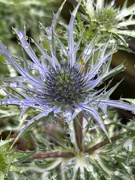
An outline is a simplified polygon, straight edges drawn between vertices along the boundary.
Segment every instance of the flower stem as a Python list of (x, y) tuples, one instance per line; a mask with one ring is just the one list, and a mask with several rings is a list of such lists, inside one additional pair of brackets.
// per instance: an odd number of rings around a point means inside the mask
[(108, 144), (109, 142), (110, 144), (110, 140), (112, 141), (111, 142), (115, 141), (123, 137), (119, 136), (121, 135), (117, 135), (111, 138), (110, 139), (109, 141), (109, 139), (106, 139), (101, 142), (100, 142), (86, 150), (85, 152), (90, 154), (97, 150), (98, 149)]
[(123, 137), (121, 137), (125, 134), (132, 132), (134, 132), (134, 130), (129, 130), (126, 132), (122, 133), (122, 134), (111, 137), (110, 140), (108, 139), (106, 139), (100, 142), (86, 150), (85, 153), (89, 153), (90, 154), (97, 150), (98, 149), (110, 143), (110, 141), (111, 139), (111, 142), (115, 141), (119, 139), (123, 139)]
[(74, 153), (70, 152), (61, 152), (58, 151), (54, 152), (40, 152), (31, 156), (28, 160), (39, 159), (52, 158), (52, 157), (56, 158), (65, 157), (70, 158), (68, 157), (73, 157), (76, 155)]
[[(83, 126), (83, 116), (81, 112), (80, 112), (78, 116), (79, 116), (78, 120), (79, 118), (79, 121), (75, 119), (74, 120), (74, 126), (76, 137), (77, 144), (80, 151), (83, 152), (83, 143), (82, 145), (83, 139), (83, 130), (82, 132)], [(88, 61), (85, 65), (84, 70), (84, 75), (86, 75), (88, 66)]]
[(77, 144), (80, 151), (82, 152), (83, 150), (82, 140), (83, 138), (83, 134), (82, 130), (83, 126), (83, 117), (82, 113), (79, 113), (78, 117), (79, 115), (79, 121), (75, 119), (74, 120), (74, 125), (76, 137)]

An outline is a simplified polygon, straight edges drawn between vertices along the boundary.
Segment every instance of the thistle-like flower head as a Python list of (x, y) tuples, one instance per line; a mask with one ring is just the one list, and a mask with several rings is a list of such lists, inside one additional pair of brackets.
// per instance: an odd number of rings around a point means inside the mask
[[(104, 0), (95, 0), (97, 1), (91, 0), (83, 0), (82, 6), (85, 13), (86, 14), (85, 18), (89, 24), (89, 29), (93, 29), (93, 31), (96, 30), (100, 25), (100, 28), (104, 36), (106, 37), (106, 36), (111, 34), (113, 38), (113, 42), (114, 40), (119, 46), (120, 48), (121, 44), (123, 47), (125, 44), (126, 48), (128, 45), (125, 40), (125, 38), (135, 37), (135, 31), (129, 29), (129, 26), (134, 25), (135, 25), (135, 21), (133, 17), (135, 14), (135, 3), (129, 7), (127, 7), (128, 0), (125, 0), (124, 4), (123, 4), (122, 8), (119, 8), (115, 7), (115, 2), (114, 0), (107, 4)], [(127, 50), (127, 48), (123, 49), (126, 50)]]
[[(61, 24), (66, 30), (65, 38), (64, 40), (56, 33), (55, 28), (58, 22), (59, 15), (65, 2), (65, 0), (54, 17), (51, 27), (49, 29), (40, 24), (43, 29), (45, 30), (46, 36), (49, 42), (49, 51), (47, 52), (43, 47), (42, 42), (39, 46), (32, 38), (32, 41), (40, 52), (41, 54), (39, 58), (33, 50), (30, 44), (26, 39), (26, 34), (21, 32), (16, 27), (14, 30), (18, 38), (23, 49), (23, 57), (17, 57), (8, 52), (7, 48), (0, 42), (0, 53), (4, 55), (9, 64), (19, 73), (19, 76), (2, 79), (5, 84), (1, 86), (5, 91), (8, 97), (0, 101), (2, 106), (10, 104), (19, 105), (22, 109), (22, 116), (28, 108), (32, 107), (40, 110), (42, 112), (29, 121), (20, 133), (19, 136), (28, 128), (32, 126), (34, 123), (43, 118), (52, 112), (57, 115), (61, 114), (68, 119), (73, 120), (79, 112), (83, 112), (85, 116), (88, 114), (97, 121), (104, 132), (107, 132), (98, 112), (100, 108), (106, 115), (106, 110), (107, 106), (117, 107), (133, 111), (135, 111), (135, 106), (119, 101), (112, 101), (108, 98), (118, 85), (107, 91), (107, 86), (99, 90), (99, 85), (103, 83), (107, 79), (113, 76), (123, 69), (123, 64), (114, 69), (109, 70), (111, 60), (111, 56), (114, 51), (113, 47), (108, 53), (107, 48), (108, 44), (104, 45), (100, 48), (96, 48), (96, 43), (95, 38), (89, 42), (86, 39), (86, 45), (83, 51), (80, 47), (83, 35), (77, 42), (74, 38), (74, 22), (80, 4), (79, 3), (71, 14), (71, 17), (68, 25), (61, 23)], [(7, 87), (13, 89), (12, 93), (6, 90)], [(25, 51), (30, 58), (26, 57), (24, 51)], [(64, 43), (66, 39), (67, 43)]]
[(86, 80), (85, 78), (75, 64), (73, 67), (70, 67), (70, 64), (61, 64), (59, 68), (58, 66), (55, 70), (54, 68), (48, 69), (48, 71), (46, 74), (45, 81), (44, 79), (46, 88), (44, 96), (47, 100), (49, 102), (54, 105), (54, 101), (59, 106), (63, 105), (64, 106), (74, 107), (76, 102), (77, 105), (79, 102), (80, 101), (84, 101), (87, 93), (87, 90), (85, 93)]

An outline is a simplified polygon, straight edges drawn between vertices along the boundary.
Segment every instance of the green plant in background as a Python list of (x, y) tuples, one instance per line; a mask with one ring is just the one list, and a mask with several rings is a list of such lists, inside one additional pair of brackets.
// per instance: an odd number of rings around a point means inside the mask
[(12, 41), (12, 42), (12, 46), (7, 47), (11, 49), (17, 54), (19, 50), (15, 44), (13, 42), (17, 40), (15, 40), (15, 36), (12, 32), (12, 28), (15, 27), (19, 27), (22, 31), (25, 25), (29, 35), (35, 39), (40, 38), (44, 35), (42, 33), (40, 30), (38, 25), (40, 21), (44, 24), (44, 25), (49, 26), (52, 18), (53, 16), (52, 12), (55, 11), (56, 11), (58, 5), (57, 4), (61, 2), (61, 0), (57, 1), (57, 3), (53, 0), (37, 0), (39, 1), (31, 0), (1, 0), (0, 3), (0, 22), (1, 20), (0, 27), (0, 32), (1, 40), (3, 40), (6, 44), (10, 44), (8, 40)]
[(5, 140), (1, 140), (0, 143), (0, 179), (3, 180), (7, 177), (8, 173), (11, 171), (22, 173), (24, 172), (15, 165), (17, 161), (16, 162), (16, 158), (23, 155), (23, 154), (18, 152), (14, 152), (14, 151), (10, 149), (10, 142), (14, 139), (10, 139), (8, 136)]
[[(126, 51), (131, 51), (128, 47), (128, 43), (125, 41), (131, 38), (135, 38), (135, 32), (134, 30), (130, 30), (129, 27), (135, 25), (135, 19), (134, 21), (135, 11), (135, 6), (134, 2), (130, 7), (127, 7), (128, 0), (125, 0), (125, 1), (122, 7), (116, 7), (115, 1), (111, 1), (111, 3), (108, 3), (103, 0), (95, 0), (97, 1), (91, 0), (83, 0), (82, 2), (82, 6), (83, 12), (81, 15), (80, 22), (78, 26), (80, 33), (81, 34), (84, 29), (85, 28), (81, 25), (83, 20), (84, 22), (85, 20), (85, 25), (86, 29), (85, 34), (86, 38), (87, 36), (91, 39), (94, 37), (98, 29), (99, 28), (102, 33), (102, 37), (100, 33), (100, 43), (106, 43), (111, 37), (112, 43), (112, 44), (115, 43), (118, 47), (119, 49), (123, 49)], [(81, 20), (82, 17), (82, 22)]]
[[(116, 51), (117, 45), (119, 49), (119, 40), (124, 43), (120, 45), (125, 49), (125, 37), (120, 35), (119, 31), (115, 31), (116, 41), (112, 32), (110, 21), (106, 21), (104, 17), (111, 18), (113, 26), (118, 30), (118, 21), (114, 18), (118, 11), (107, 4), (103, 10), (94, 8), (88, 16), (99, 20), (91, 20), (92, 31), (88, 35), (85, 21), (83, 25), (82, 18), (78, 12), (79, 7), (84, 6), (84, 2), (87, 3), (87, 8), (93, 7), (91, 1), (80, 1), (71, 13), (71, 17), (68, 24), (60, 21), (60, 14), (66, 1), (64, 1), (55, 15), (49, 28), (40, 23), (40, 27), (44, 30), (46, 40), (48, 47), (44, 49), (44, 42), (38, 43), (30, 37), (31, 43), (26, 35), (25, 27), (23, 34), (18, 28), (14, 28), (14, 32), (17, 36), (22, 48), (22, 56), (17, 56), (10, 53), (4, 44), (0, 41), (0, 54), (6, 57), (8, 67), (12, 66), (8, 75), (1, 77), (1, 83), (2, 93), (0, 103), (1, 107), (1, 122), (5, 118), (9, 120), (9, 115), (16, 122), (18, 111), (8, 108), (6, 116), (3, 106), (12, 105), (18, 106), (21, 110), (21, 119), (17, 126), (13, 129), (14, 124), (11, 122), (11, 130), (20, 131), (11, 146), (13, 148), (15, 144), (21, 137), (34, 144), (33, 149), (19, 154), (15, 162), (3, 153), (2, 155), (4, 163), (10, 164), (6, 169), (3, 165), (2, 175), (9, 180), (24, 179), (35, 179), (48, 180), (52, 179), (61, 180), (83, 180), (88, 179), (97, 180), (133, 180), (135, 176), (135, 166), (134, 162), (135, 156), (135, 123), (134, 119), (129, 121), (126, 125), (121, 122), (120, 117), (114, 108), (118, 108), (130, 111), (135, 113), (135, 104), (133, 99), (126, 99), (114, 100), (110, 99), (111, 94), (115, 91), (119, 84), (118, 82), (114, 87), (110, 88), (111, 78), (125, 69), (123, 63), (112, 69), (110, 67), (112, 56)], [(104, 7), (103, 1), (96, 1), (95, 7)], [(9, 126), (5, 124), (0, 131), (8, 130)], [(32, 47), (34, 45), (38, 50), (38, 56), (34, 51)], [(10, 167), (13, 162), (14, 166), (19, 168), (19, 171)], [(77, 34), (77, 27), (81, 34)], [(133, 5), (130, 12), (134, 13), (133, 9)], [(126, 4), (122, 7), (126, 10)], [(81, 15), (85, 20), (85, 15)], [(5, 153), (9, 150), (5, 148)], [(133, 24), (135, 22), (130, 18)], [(29, 140), (32, 136), (32, 142)], [(8, 157), (9, 161), (5, 162)], [(89, 23), (88, 28), (91, 28)], [(107, 38), (104, 37), (107, 33)]]

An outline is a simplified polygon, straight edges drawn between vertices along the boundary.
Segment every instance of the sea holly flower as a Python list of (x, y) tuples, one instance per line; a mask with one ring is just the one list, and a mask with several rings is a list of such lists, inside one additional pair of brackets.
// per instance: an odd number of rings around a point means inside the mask
[[(63, 116), (66, 120), (71, 121), (81, 112), (85, 116), (90, 116), (95, 119), (103, 131), (107, 134), (107, 132), (104, 123), (101, 119), (99, 111), (101, 110), (106, 116), (107, 106), (121, 108), (126, 110), (135, 111), (135, 106), (121, 101), (111, 100), (109, 98), (113, 91), (115, 90), (119, 83), (111, 89), (107, 90), (108, 86), (104, 86), (101, 90), (100, 86), (106, 80), (124, 69), (123, 64), (111, 70), (109, 69), (111, 60), (111, 56), (115, 50), (114, 46), (110, 51), (106, 51), (109, 43), (100, 47), (96, 48), (96, 37), (91, 41), (86, 40), (86, 44), (84, 50), (81, 50), (80, 46), (83, 36), (77, 41), (74, 40), (74, 22), (80, 3), (79, 3), (71, 14), (71, 17), (68, 25), (60, 23), (66, 30), (65, 37), (67, 43), (63, 42), (55, 30), (56, 26), (59, 21), (59, 16), (63, 6), (66, 1), (64, 1), (56, 14), (55, 14), (50, 28), (46, 28), (40, 23), (41, 27), (45, 30), (46, 36), (49, 42), (50, 48), (48, 51), (43, 48), (43, 44), (37, 44), (33, 39), (31, 40), (42, 54), (38, 57), (31, 46), (27, 41), (24, 27), (24, 34), (16, 28), (13, 29), (18, 38), (23, 49), (23, 57), (17, 57), (9, 52), (2, 42), (0, 42), (0, 54), (4, 55), (9, 64), (20, 74), (18, 76), (1, 79), (4, 83), (1, 87), (2, 87), (7, 95), (5, 98), (0, 101), (0, 105), (16, 105), (22, 108), (21, 116), (26, 112), (29, 107), (40, 110), (39, 114), (27, 122), (18, 135), (17, 139), (27, 130), (42, 120), (47, 124), (53, 116)], [(28, 56), (26, 58), (25, 51)], [(8, 91), (10, 87), (12, 91)]]
[[(92, 33), (92, 32), (96, 32), (99, 26), (102, 33), (101, 38), (103, 43), (104, 42), (105, 44), (106, 39), (112, 35), (113, 39), (111, 40), (117, 44), (119, 48), (124, 48), (127, 52), (128, 48), (127, 49), (128, 45), (125, 39), (131, 38), (135, 38), (135, 31), (128, 28), (131, 27), (129, 26), (135, 25), (135, 21), (133, 17), (134, 17), (135, 13), (135, 4), (134, 2), (132, 6), (127, 7), (128, 0), (126, 0), (121, 8), (120, 7), (116, 7), (115, 2), (116, 1), (111, 1), (111, 3), (106, 3), (105, 0), (95, 0), (97, 1), (91, 0), (83, 0), (81, 4), (84, 12), (83, 16), (83, 20), (85, 19), (87, 23), (86, 24), (87, 28), (86, 35)], [(126, 48), (123, 47), (125, 46)]]

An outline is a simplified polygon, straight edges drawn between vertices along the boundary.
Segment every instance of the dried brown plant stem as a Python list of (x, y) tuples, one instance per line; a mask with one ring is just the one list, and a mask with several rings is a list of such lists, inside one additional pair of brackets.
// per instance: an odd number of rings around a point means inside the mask
[(80, 112), (78, 116), (79, 117), (78, 120), (74, 119), (74, 126), (76, 138), (76, 140), (78, 147), (81, 152), (83, 151), (83, 147), (82, 142), (83, 138), (83, 134), (82, 130), (83, 126), (83, 116), (81, 112)]
[[(54, 152), (40, 152), (31, 156), (32, 157), (27, 160), (39, 159), (52, 158), (52, 157), (57, 158), (63, 157), (64, 158), (68, 158), (75, 157), (75, 154), (72, 152), (61, 152), (58, 151)], [(100, 142), (101, 143), (96, 144), (83, 152), (87, 153), (92, 154), (93, 152), (102, 147), (110, 143), (109, 139), (106, 139)], [(122, 133), (124, 134), (114, 136), (110, 138), (112, 142), (117, 140), (119, 139), (123, 139), (122, 136), (123, 135), (128, 133), (133, 132), (135, 133), (135, 131), (133, 130), (127, 130), (129, 131)], [(79, 139), (78, 142), (80, 142)]]
[(32, 157), (27, 160), (39, 159), (52, 158), (68, 157), (66, 158), (70, 157), (74, 157), (76, 155), (74, 153), (70, 152), (61, 152), (58, 151), (54, 152), (40, 152), (31, 156)]
[(135, 134), (135, 131), (130, 129), (131, 130), (127, 130), (127, 132), (122, 133), (122, 134), (111, 137), (109, 141), (108, 137), (107, 139), (104, 140), (97, 144), (96, 144), (85, 151), (85, 153), (89, 153), (90, 154), (97, 150), (98, 149), (110, 143), (110, 140), (112, 142), (118, 140), (119, 139), (123, 139), (122, 135), (123, 136), (125, 134), (127, 134), (131, 132), (133, 133), (134, 132)]
[[(106, 139), (101, 142), (91, 147), (85, 151), (85, 152), (90, 154), (97, 150), (98, 149), (108, 144), (109, 143), (110, 143), (109, 139)], [(111, 138), (110, 137), (111, 142), (115, 141), (123, 137), (119, 136), (121, 135), (117, 135), (115, 136)]]
[[(75, 118), (74, 121), (74, 126), (76, 137), (77, 144), (80, 151), (81, 152), (83, 152), (83, 116), (81, 112), (80, 112), (78, 116), (78, 122)], [(88, 67), (88, 62), (87, 62), (84, 67), (82, 65), (83, 69), (82, 67), (82, 72), (84, 68), (84, 75), (86, 75)]]

